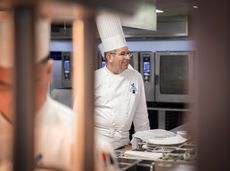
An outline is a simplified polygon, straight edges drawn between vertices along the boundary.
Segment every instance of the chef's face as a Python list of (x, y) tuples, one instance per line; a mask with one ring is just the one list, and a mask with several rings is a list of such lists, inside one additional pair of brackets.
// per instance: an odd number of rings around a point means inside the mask
[(107, 61), (108, 67), (113, 73), (118, 74), (122, 72), (128, 68), (129, 61), (131, 56), (127, 46), (120, 48), (108, 53), (107, 57)]
[[(0, 111), (7, 119), (12, 120), (13, 114), (14, 109), (13, 111), (14, 103), (13, 105), (14, 97), (14, 85), (13, 69), (11, 68), (4, 68), (0, 66)], [(40, 109), (44, 102), (46, 98), (48, 90), (48, 86), (51, 78), (52, 65), (52, 61), (48, 61), (48, 62), (40, 64), (37, 64), (36, 69), (36, 75), (35, 79), (36, 91), (35, 98), (36, 96), (35, 107), (36, 112)], [(21, 97), (21, 100), (23, 100), (23, 97)]]

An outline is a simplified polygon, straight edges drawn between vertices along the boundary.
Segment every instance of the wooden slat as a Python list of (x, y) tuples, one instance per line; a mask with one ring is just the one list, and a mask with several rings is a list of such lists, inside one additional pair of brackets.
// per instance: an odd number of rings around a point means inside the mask
[[(94, 71), (96, 51), (95, 48), (95, 32), (94, 28), (96, 27), (94, 21), (93, 17), (88, 18), (84, 18), (74, 21), (73, 26), (73, 72), (73, 81), (74, 95), (77, 99), (76, 110), (75, 109), (76, 117), (76, 139), (74, 148), (73, 165), (73, 171), (93, 171), (94, 169), (94, 121)], [(87, 10), (84, 11), (87, 13)]]

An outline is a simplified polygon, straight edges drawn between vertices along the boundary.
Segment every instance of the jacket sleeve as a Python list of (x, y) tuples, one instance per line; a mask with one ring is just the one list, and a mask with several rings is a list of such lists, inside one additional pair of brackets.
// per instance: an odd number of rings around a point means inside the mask
[(138, 72), (138, 77), (139, 91), (136, 109), (134, 115), (134, 119), (133, 121), (135, 129), (135, 132), (139, 131), (146, 130), (150, 129), (148, 115), (146, 102), (146, 98), (145, 94), (143, 81), (142, 77)]

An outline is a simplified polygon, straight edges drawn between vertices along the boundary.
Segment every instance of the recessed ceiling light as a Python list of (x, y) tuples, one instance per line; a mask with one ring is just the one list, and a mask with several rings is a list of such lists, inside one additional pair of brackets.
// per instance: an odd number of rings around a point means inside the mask
[(193, 8), (196, 9), (199, 7), (195, 5), (194, 4)]
[(156, 9), (156, 13), (163, 13), (165, 11), (161, 10)]

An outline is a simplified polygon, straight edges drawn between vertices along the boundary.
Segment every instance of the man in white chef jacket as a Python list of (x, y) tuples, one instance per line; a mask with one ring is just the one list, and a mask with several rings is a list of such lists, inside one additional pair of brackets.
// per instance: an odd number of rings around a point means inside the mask
[[(44, 19), (36, 20), (36, 39), (37, 43), (38, 59), (36, 59), (36, 72), (40, 74), (36, 74), (36, 85), (37, 89), (36, 94), (36, 102), (35, 106), (37, 112), (35, 116), (35, 160), (36, 164), (45, 167), (56, 167), (68, 169), (70, 166), (71, 147), (73, 134), (72, 135), (73, 127), (73, 111), (53, 100), (47, 95), (48, 91), (48, 85), (51, 79), (52, 65), (52, 61), (47, 58), (49, 54), (50, 28), (50, 22)], [(13, 114), (13, 89), (14, 85), (13, 80), (13, 61), (13, 46), (12, 48), (13, 38), (10, 31), (12, 23), (12, 15), (9, 13), (1, 11), (0, 14), (0, 88), (0, 170), (9, 171), (12, 167), (12, 149)]]
[(129, 143), (129, 132), (132, 122), (134, 123), (135, 131), (140, 131), (150, 129), (149, 125), (143, 81), (141, 74), (128, 66), (131, 55), (130, 53), (124, 36), (119, 17), (115, 15), (105, 12), (100, 12), (96, 19), (97, 26), (102, 43), (105, 54), (106, 66), (96, 71), (95, 74), (96, 81), (95, 86), (95, 120), (96, 132), (104, 137), (111, 144), (114, 149), (121, 147)]

